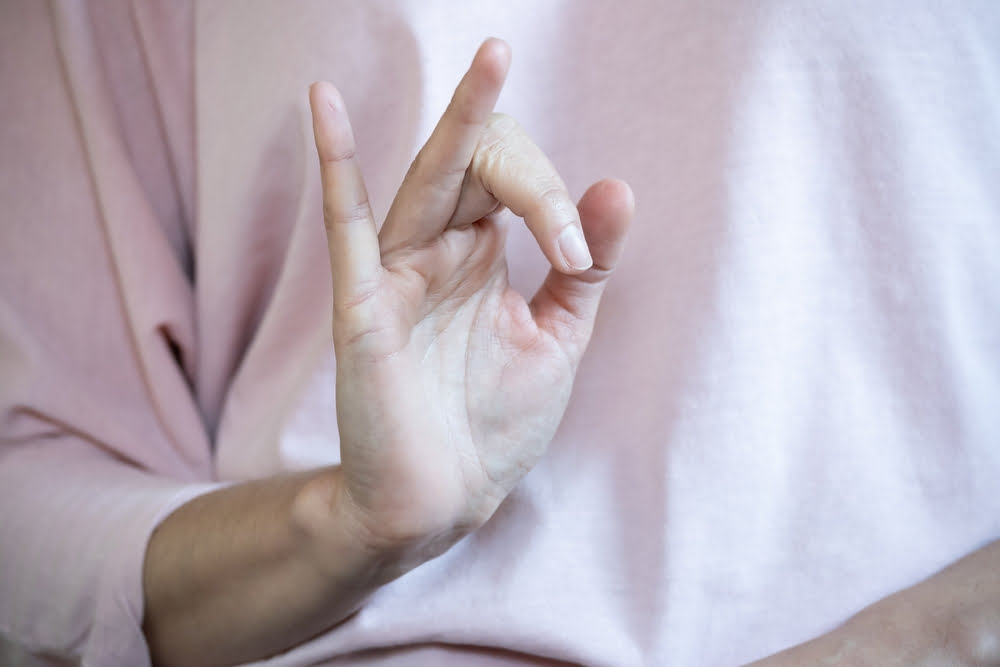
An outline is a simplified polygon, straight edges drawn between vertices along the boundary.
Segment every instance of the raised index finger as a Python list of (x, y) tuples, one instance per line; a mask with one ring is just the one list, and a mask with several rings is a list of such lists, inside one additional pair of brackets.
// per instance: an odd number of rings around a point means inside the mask
[(356, 157), (356, 145), (344, 103), (338, 91), (331, 84), (320, 82), (310, 87), (310, 103), (312, 112), (315, 141), (319, 158), (323, 195), (323, 211), (332, 271), (335, 307), (348, 307), (374, 292), (382, 268), (376, 226), (369, 203), (366, 189)]

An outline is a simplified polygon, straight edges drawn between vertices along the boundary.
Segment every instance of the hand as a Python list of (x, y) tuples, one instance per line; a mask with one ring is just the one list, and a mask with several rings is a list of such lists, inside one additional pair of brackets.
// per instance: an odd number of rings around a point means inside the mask
[[(554, 167), (510, 118), (492, 113), (511, 61), (508, 45), (496, 39), (483, 43), (433, 134), (418, 155), (399, 190), (379, 234), (370, 209), (343, 100), (331, 84), (315, 83), (310, 96), (322, 181), (334, 296), (333, 332), (337, 361), (337, 403), (342, 459), (336, 504), (352, 507), (361, 538), (375, 547), (415, 547), (423, 558), (433, 557), (485, 521), (545, 451), (564, 413), (578, 364), (589, 340), (600, 296), (621, 252), (633, 209), (631, 190), (620, 181), (594, 183), (576, 207)], [(553, 268), (530, 303), (509, 286), (504, 250), (505, 232), (496, 215), (505, 207), (524, 220)]]

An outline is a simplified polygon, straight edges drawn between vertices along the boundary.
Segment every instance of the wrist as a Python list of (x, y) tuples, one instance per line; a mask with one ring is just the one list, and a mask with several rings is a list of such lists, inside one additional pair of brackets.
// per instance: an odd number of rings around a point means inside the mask
[(342, 468), (338, 466), (322, 470), (303, 485), (292, 505), (292, 523), (301, 542), (301, 552), (323, 579), (334, 585), (373, 589), (386, 584), (425, 562), (442, 554), (472, 529), (456, 523), (443, 522), (395, 521), (372, 516), (354, 501), (344, 481)]

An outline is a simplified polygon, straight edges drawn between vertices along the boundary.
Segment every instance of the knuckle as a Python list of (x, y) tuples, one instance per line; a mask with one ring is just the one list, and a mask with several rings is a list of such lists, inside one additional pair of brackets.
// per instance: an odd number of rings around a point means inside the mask
[(335, 337), (351, 344), (367, 337), (378, 328), (374, 323), (375, 298), (378, 290), (376, 284), (360, 284), (355, 286), (347, 293), (335, 294), (333, 306), (333, 327)]
[(492, 174), (502, 173), (506, 164), (508, 164), (510, 157), (510, 148), (501, 142), (491, 142), (482, 146), (476, 152), (473, 159), (473, 173), (479, 176), (480, 180), (485, 180)]
[(371, 219), (371, 208), (368, 200), (365, 199), (358, 202), (350, 204), (346, 206), (332, 201), (324, 201), (323, 208), (323, 214), (324, 222), (328, 230), (336, 225), (347, 224), (367, 224)]
[(517, 121), (511, 116), (500, 113), (493, 113), (482, 129), (479, 144), (480, 149), (488, 152), (497, 150), (509, 145), (517, 138), (523, 136), (523, 131)]
[(522, 132), (521, 127), (517, 120), (507, 114), (495, 112), (491, 114), (484, 127), (485, 133), (494, 133), (502, 136)]
[(387, 359), (398, 351), (403, 343), (395, 314), (386, 311), (385, 306), (378, 298), (378, 285), (374, 283), (358, 285), (349, 295), (341, 295), (340, 300), (335, 296), (332, 321), (333, 340), (338, 352), (338, 359), (341, 353), (346, 353), (356, 362), (366, 361), (371, 362)]
[(569, 201), (569, 197), (568, 193), (561, 183), (552, 181), (547, 181), (540, 185), (537, 196), (540, 205), (545, 207), (554, 208), (560, 211), (566, 208)]
[(356, 156), (356, 147), (353, 143), (343, 147), (328, 148), (320, 153), (320, 162), (326, 164), (333, 164), (353, 160)]
[(496, 131), (489, 128), (485, 128), (476, 151), (473, 157), (473, 166), (476, 171), (498, 173), (506, 168), (517, 155), (520, 142), (515, 141), (510, 132)]
[(519, 182), (526, 186), (543, 207), (549, 205), (565, 208), (569, 200), (569, 195), (558, 174), (541, 149), (528, 137), (515, 119), (504, 114), (494, 114), (483, 130), (473, 161), (478, 173), (498, 174), (516, 170)]

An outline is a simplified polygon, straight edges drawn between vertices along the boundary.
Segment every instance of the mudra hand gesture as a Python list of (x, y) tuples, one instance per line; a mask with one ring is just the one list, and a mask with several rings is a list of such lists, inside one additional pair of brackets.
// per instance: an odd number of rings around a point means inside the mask
[[(228, 486), (195, 498), (167, 516), (150, 539), (143, 570), (145, 637), (158, 664), (232, 664), (260, 660), (323, 633), (355, 612), (375, 589), (443, 551), (484, 522), (546, 449), (564, 413), (576, 369), (590, 336), (600, 296), (619, 255), (632, 212), (632, 194), (625, 183), (605, 180), (592, 186), (575, 207), (553, 166), (510, 118), (491, 113), (510, 63), (505, 43), (491, 39), (481, 47), (440, 122), (406, 176), (379, 234), (368, 203), (344, 103), (331, 84), (315, 84), (310, 94), (321, 173), (334, 293), (333, 334), (337, 358), (337, 406), (342, 464)], [(495, 216), (504, 206), (523, 218), (554, 268), (529, 303), (508, 284), (504, 231)]]
[[(342, 459), (338, 482), (329, 490), (331, 506), (347, 510), (361, 540), (375, 548), (410, 551), (417, 562), (432, 557), (487, 520), (510, 491), (545, 451), (564, 413), (578, 364), (589, 340), (601, 295), (621, 252), (634, 205), (628, 185), (608, 179), (592, 185), (576, 207), (554, 166), (511, 118), (492, 112), (510, 65), (509, 47), (497, 39), (483, 43), (437, 126), (407, 174), (379, 232), (370, 209), (345, 105), (332, 84), (315, 83), (310, 96), (321, 175), (334, 292), (333, 331), (337, 362), (337, 403)], [(553, 268), (530, 302), (510, 287), (505, 258), (505, 231), (496, 216), (504, 207), (523, 219)]]

